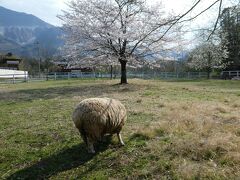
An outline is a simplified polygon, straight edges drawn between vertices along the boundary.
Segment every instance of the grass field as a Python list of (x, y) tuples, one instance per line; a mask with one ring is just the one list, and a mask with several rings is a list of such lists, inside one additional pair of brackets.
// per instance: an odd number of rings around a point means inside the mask
[[(102, 80), (86, 80), (52, 81), (35, 83), (8, 85), (0, 85), (0, 179), (113, 179), (220, 179), (238, 179), (240, 175), (240, 81), (215, 81), (211, 80), (199, 81), (167, 81), (153, 80), (149, 81), (133, 79), (129, 81), (129, 85), (117, 85), (118, 81)], [(94, 156), (86, 153), (85, 147), (71, 119), (73, 108), (82, 100), (90, 97), (109, 97), (121, 100), (128, 110), (128, 120), (122, 131), (125, 147), (119, 147), (115, 136), (106, 143), (96, 145), (98, 153)]]

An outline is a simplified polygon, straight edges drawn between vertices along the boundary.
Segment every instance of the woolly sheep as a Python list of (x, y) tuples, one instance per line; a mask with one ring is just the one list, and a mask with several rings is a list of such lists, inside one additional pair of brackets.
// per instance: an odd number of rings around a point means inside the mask
[(101, 141), (105, 134), (111, 134), (111, 135), (116, 133), (119, 141), (121, 145), (124, 145), (120, 132), (126, 120), (127, 116), (126, 110), (123, 104), (119, 101), (114, 99), (104, 98), (89, 98), (81, 101), (74, 111), (72, 116), (74, 123), (87, 147), (89, 153), (95, 153), (93, 145), (95, 141)]

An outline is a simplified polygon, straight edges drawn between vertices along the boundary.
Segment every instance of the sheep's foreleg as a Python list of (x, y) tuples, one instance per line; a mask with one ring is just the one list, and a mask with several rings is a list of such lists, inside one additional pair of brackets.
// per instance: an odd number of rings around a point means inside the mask
[(125, 145), (123, 141), (120, 133), (117, 133), (118, 139), (121, 145), (124, 146)]

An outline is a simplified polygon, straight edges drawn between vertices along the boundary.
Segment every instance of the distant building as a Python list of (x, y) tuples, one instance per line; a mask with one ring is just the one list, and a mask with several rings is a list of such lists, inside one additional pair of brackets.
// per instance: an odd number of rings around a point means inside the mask
[(12, 53), (9, 53), (5, 55), (0, 55), (0, 69), (18, 70), (19, 70), (19, 66), (22, 60), (23, 59), (21, 59), (17, 57), (12, 55)]
[(69, 65), (69, 63), (65, 61), (61, 61), (57, 62), (55, 60), (54, 64), (58, 67), (58, 71), (61, 72), (78, 72), (76, 71), (83, 72), (92, 72), (93, 70), (93, 68), (89, 67), (82, 67), (78, 65)]

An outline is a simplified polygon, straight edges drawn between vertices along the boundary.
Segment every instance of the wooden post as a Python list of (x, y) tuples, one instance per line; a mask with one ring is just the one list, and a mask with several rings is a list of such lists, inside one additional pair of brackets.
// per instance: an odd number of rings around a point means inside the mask
[(25, 70), (24, 73), (24, 81), (27, 82), (27, 74)]
[(15, 75), (13, 73), (13, 84), (15, 84)]
[(70, 72), (68, 72), (68, 80), (70, 80)]

